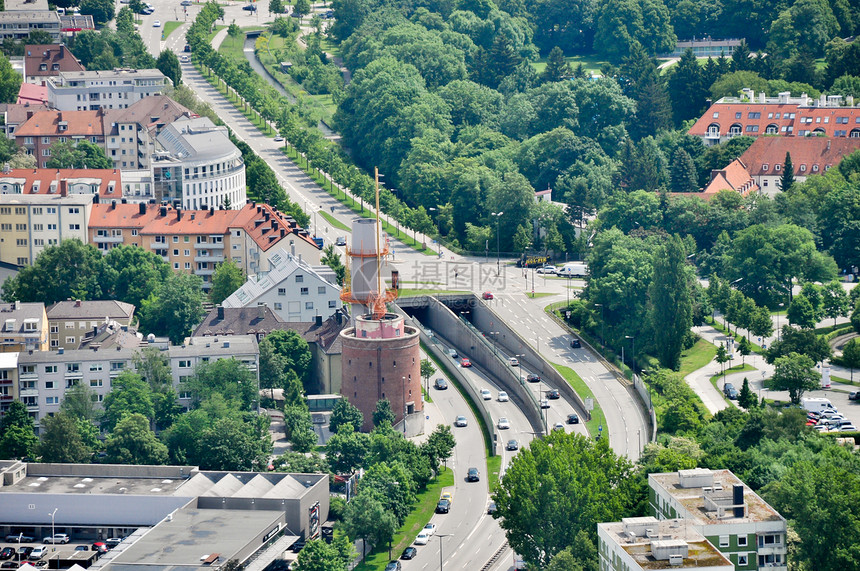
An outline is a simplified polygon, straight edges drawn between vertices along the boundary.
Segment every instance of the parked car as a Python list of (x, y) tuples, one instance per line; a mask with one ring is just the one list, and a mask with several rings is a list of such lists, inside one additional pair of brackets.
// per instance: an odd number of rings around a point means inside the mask
[(850, 423), (839, 425), (839, 427), (838, 428), (840, 432), (853, 432), (857, 431), (857, 429), (853, 424), (849, 422)]
[(292, 544), (291, 548), (290, 548), (293, 553), (298, 553), (305, 547), (306, 543), (305, 541), (300, 539), (301, 540), (299, 540)]
[(422, 530), (418, 535), (414, 541), (415, 545), (426, 545), (429, 541), (431, 536), (426, 531)]
[(570, 343), (571, 348), (581, 348), (581, 343), (579, 339), (573, 338)]
[(507, 442), (506, 447), (507, 451), (514, 451), (518, 450), (518, 442), (516, 439), (512, 439)]
[(438, 390), (446, 390), (448, 387), (447, 381), (445, 379), (441, 378), (437, 378), (434, 382), (434, 387)]
[(22, 561), (28, 559), (34, 548), (31, 546), (22, 546), (17, 549), (17, 560)]
[(49, 544), (65, 544), (69, 543), (70, 539), (69, 535), (64, 533), (58, 533), (43, 539), (42, 543)]
[(15, 549), (7, 546), (0, 550), (0, 560), (4, 560), (11, 559), (15, 553)]
[(509, 402), (509, 398), (508, 394), (504, 391), (500, 391), (498, 395), (498, 402)]
[(14, 543), (25, 543), (34, 541), (34, 537), (24, 534), (10, 534), (5, 537), (7, 542)]
[(490, 515), (496, 513), (497, 509), (496, 503), (494, 502), (490, 502), (487, 509), (487, 513)]
[(255, 12), (257, 9), (256, 5), (252, 4), (249, 4), (242, 7), (242, 10), (247, 11)]
[(483, 400), (491, 400), (492, 398), (491, 392), (487, 389), (480, 389), (480, 393)]
[(541, 381), (541, 377), (539, 375), (535, 374), (529, 374), (527, 377), (527, 381), (530, 382), (537, 382)]
[(468, 368), (472, 366), (470, 360), (467, 358), (463, 357), (460, 363), (462, 368)]
[(410, 560), (414, 558), (417, 554), (417, 548), (410, 546), (403, 550), (403, 552), (400, 558), (404, 560)]
[(114, 537), (116, 538), (110, 538), (105, 540), (105, 542), (108, 548), (111, 549), (115, 548), (117, 546), (122, 542), (124, 538)]
[(454, 423), (455, 427), (466, 427), (468, 423), (466, 417), (462, 415), (461, 415), (456, 418)]
[(551, 389), (547, 391), (547, 398), (553, 400), (559, 399), (560, 398), (560, 394), (558, 390), (559, 389)]
[(89, 551), (89, 548), (85, 545), (77, 545), (74, 550), (77, 551)]
[(108, 550), (107, 545), (103, 542), (94, 542), (91, 546), (91, 551), (96, 551), (100, 554), (106, 553)]
[(161, 27), (161, 24), (160, 20), (155, 20), (153, 23), (153, 27)]
[(182, 55), (181, 57), (180, 55), (179, 61), (182, 63), (189, 63), (190, 61), (190, 57), (186, 55)]
[(401, 571), (402, 567), (400, 561), (393, 561), (386, 565), (385, 570), (386, 571)]
[(490, 300), (494, 299), (494, 297), (492, 293), (488, 291), (482, 294), (482, 298), (485, 300)]
[(557, 270), (556, 266), (550, 265), (546, 265), (541, 267), (536, 270), (537, 274), (552, 274), (552, 275), (556, 274)]
[(433, 523), (429, 523), (424, 526), (423, 530), (431, 535), (431, 536), (435, 534), (436, 530), (436, 525)]
[(579, 422), (579, 418), (577, 414), (575, 413), (569, 413), (567, 417), (567, 423), (570, 424), (578, 424)]
[(726, 396), (728, 396), (729, 391), (735, 389), (734, 385), (732, 383), (726, 382), (723, 387), (723, 391)]
[(440, 495), (440, 499), (444, 499), (447, 500), (452, 503), (453, 499), (452, 492), (448, 491), (445, 492), (444, 492)]
[(498, 419), (497, 425), (500, 430), (509, 429), (510, 425), (509, 421), (506, 417), (502, 417)]
[(180, 4), (182, 6), (191, 6), (192, 4), (192, 0), (182, 0)]
[(47, 552), (47, 548), (43, 546), (39, 546), (32, 549), (30, 553), (28, 558), (33, 561), (41, 559)]
[(445, 499), (441, 499), (437, 504), (435, 512), (438, 514), (445, 514), (449, 513), (451, 502)]
[(13, 561), (5, 561), (1, 564), (0, 565), (0, 569), (18, 569), (20, 565), (19, 562)]

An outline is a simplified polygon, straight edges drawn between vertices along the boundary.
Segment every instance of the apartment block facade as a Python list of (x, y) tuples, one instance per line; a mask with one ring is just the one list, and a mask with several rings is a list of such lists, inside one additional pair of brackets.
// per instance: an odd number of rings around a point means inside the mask
[(69, 300), (55, 303), (46, 310), (49, 326), (49, 343), (51, 351), (62, 348), (67, 351), (77, 349), (85, 339), (106, 322), (113, 321), (122, 326), (130, 326), (134, 313), (135, 308), (132, 304), (113, 300)]
[(143, 98), (163, 93), (166, 86), (170, 85), (170, 81), (159, 69), (135, 69), (117, 68), (112, 70), (63, 72), (47, 80), (49, 104), (55, 109), (63, 111), (89, 111), (127, 108)]
[(767, 568), (771, 571), (787, 571), (786, 520), (773, 508), (751, 490), (729, 470), (713, 470), (699, 468), (669, 473), (650, 474), (648, 479), (650, 512), (658, 519), (679, 519), (686, 525), (700, 533), (733, 563), (737, 571)]
[(61, 240), (76, 238), (86, 243), (88, 223), (93, 203), (93, 195), (73, 194), (64, 196), (56, 195), (28, 195), (0, 194), (0, 261), (19, 266), (30, 265), (44, 248), (58, 244)]
[(28, 303), (16, 301), (17, 302), (0, 304), (0, 322), (2, 322), (2, 330), (0, 340), (0, 352), (41, 351), (48, 351), (48, 323), (44, 303)]
[(15, 143), (23, 147), (26, 153), (36, 157), (38, 167), (46, 168), (51, 156), (51, 146), (58, 142), (69, 142), (76, 143), (84, 140), (104, 148), (104, 139), (103, 110), (67, 112), (61, 111), (50, 110), (28, 113), (29, 118), (15, 130)]

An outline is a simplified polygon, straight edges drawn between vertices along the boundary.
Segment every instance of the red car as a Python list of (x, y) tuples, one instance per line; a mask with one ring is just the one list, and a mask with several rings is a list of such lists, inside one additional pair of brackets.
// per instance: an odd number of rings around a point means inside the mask
[(494, 299), (493, 294), (490, 292), (485, 292), (482, 294), (482, 298), (485, 300), (490, 300)]
[(464, 357), (464, 358), (461, 359), (461, 367), (463, 368), (467, 368), (472, 366), (470, 361), (469, 359)]

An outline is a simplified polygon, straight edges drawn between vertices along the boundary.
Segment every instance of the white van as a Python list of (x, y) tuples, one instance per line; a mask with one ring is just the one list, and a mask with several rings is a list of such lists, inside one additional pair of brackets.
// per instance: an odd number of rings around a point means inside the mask
[(582, 262), (567, 263), (561, 268), (557, 270), (556, 275), (569, 278), (580, 277), (587, 277), (588, 273), (587, 263)]
[(802, 398), (802, 407), (807, 411), (819, 413), (827, 411), (831, 411), (835, 412), (836, 410), (829, 399), (821, 397)]

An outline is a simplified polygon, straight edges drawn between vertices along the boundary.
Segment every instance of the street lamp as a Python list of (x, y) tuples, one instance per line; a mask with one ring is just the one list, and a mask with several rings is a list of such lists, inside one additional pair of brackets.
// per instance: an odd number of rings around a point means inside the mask
[(635, 378), (635, 336), (626, 335), (625, 338), (631, 340), (632, 348), (631, 352), (632, 354), (632, 372)]
[(500, 217), (505, 213), (502, 211), (495, 213), (491, 213), (492, 216), (496, 217), (497, 229), (497, 276), (501, 275), (500, 274), (500, 237), (499, 239), (500, 233)]
[(492, 331), (488, 333), (492, 336), (493, 341), (494, 355), (498, 356), (497, 348), (497, 346), (496, 342), (497, 338), (496, 336), (500, 333), (497, 331)]
[(438, 534), (437, 532), (436, 536), (439, 540), (439, 547), (440, 567), (440, 571), (442, 571), (443, 567), (442, 543), (442, 538), (449, 537), (453, 534)]
[(604, 326), (604, 305), (601, 303), (595, 303), (594, 306), (597, 307), (599, 306), (601, 309), (601, 344), (605, 349)]

